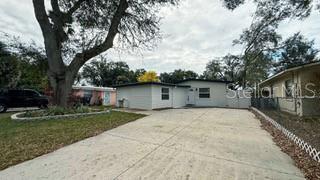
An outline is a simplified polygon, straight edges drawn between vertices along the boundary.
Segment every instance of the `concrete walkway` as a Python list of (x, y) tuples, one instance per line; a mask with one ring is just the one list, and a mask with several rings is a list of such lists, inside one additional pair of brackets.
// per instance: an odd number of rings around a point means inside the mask
[(276, 146), (268, 133), (260, 128), (260, 122), (247, 110), (213, 109), (190, 109), (168, 110), (154, 112), (149, 116), (114, 129), (97, 136), (76, 143), (30, 161), (23, 163), (0, 172), (0, 180), (39, 179), (125, 179), (219, 179), (223, 180), (228, 179), (304, 179), (298, 168), (293, 165), (293, 161)]

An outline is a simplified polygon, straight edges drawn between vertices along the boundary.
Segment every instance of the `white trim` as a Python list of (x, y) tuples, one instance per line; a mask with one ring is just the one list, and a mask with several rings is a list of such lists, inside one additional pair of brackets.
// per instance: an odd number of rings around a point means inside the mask
[(74, 86), (71, 88), (75, 89), (84, 90), (89, 90), (104, 91), (115, 91), (115, 90), (114, 88), (106, 87), (101, 87), (87, 86)]

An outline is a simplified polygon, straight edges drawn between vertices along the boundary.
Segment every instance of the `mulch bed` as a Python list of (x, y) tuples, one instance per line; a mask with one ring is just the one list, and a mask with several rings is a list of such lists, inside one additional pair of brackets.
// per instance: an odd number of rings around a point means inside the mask
[(292, 141), (287, 138), (281, 131), (276, 128), (269, 122), (257, 113), (253, 112), (258, 118), (261, 122), (261, 127), (270, 133), (273, 137), (274, 142), (280, 147), (282, 151), (289, 155), (294, 161), (296, 166), (301, 169), (301, 170), (304, 174), (306, 179), (313, 180), (319, 180), (320, 178), (320, 163), (318, 163), (309, 156), (308, 154)]

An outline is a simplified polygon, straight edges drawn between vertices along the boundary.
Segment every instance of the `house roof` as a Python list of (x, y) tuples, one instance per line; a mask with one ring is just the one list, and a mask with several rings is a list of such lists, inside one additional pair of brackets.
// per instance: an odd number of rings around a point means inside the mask
[(177, 83), (180, 83), (190, 81), (196, 81), (207, 82), (222, 83), (226, 83), (227, 84), (232, 83), (232, 81), (218, 80), (214, 80), (200, 79), (187, 79), (185, 80), (180, 81)]
[(139, 82), (137, 83), (131, 83), (125, 84), (115, 85), (112, 87), (117, 88), (123, 87), (134, 86), (149, 85), (153, 85), (168, 86), (175, 87), (190, 88), (190, 86), (186, 85), (180, 85), (168, 83), (154, 82)]
[(111, 87), (101, 87), (87, 86), (74, 86), (71, 88), (75, 89), (88, 90), (103, 91), (114, 91), (115, 89)]
[(287, 73), (298, 70), (309, 67), (317, 66), (320, 65), (320, 61), (314, 61), (316, 62), (307, 63), (297, 66), (287, 69), (276, 74), (263, 81), (260, 83), (258, 84), (261, 85), (278, 77)]

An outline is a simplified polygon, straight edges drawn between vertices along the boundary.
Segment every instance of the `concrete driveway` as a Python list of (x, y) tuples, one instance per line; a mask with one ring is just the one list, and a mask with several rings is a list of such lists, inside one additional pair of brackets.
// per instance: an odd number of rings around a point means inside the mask
[(298, 168), (293, 165), (293, 161), (276, 146), (268, 133), (260, 128), (260, 123), (253, 114), (246, 110), (222, 109), (210, 108), (206, 109), (183, 109), (159, 111), (154, 112), (149, 116), (114, 129), (97, 136), (79, 142), (60, 149), (54, 152), (12, 167), (0, 172), (0, 180), (22, 179), (109, 179), (217, 179), (304, 179)]

